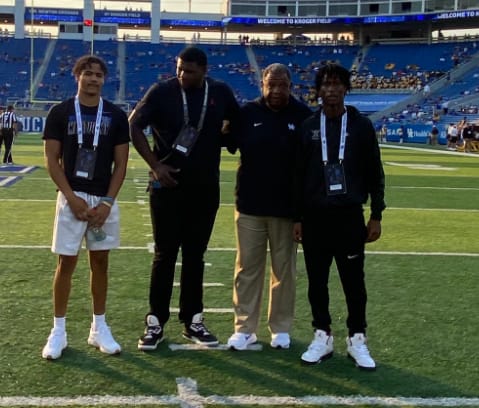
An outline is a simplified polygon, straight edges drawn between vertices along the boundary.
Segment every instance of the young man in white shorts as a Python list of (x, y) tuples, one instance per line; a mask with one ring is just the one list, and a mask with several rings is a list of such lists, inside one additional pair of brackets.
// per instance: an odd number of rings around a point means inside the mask
[(78, 84), (77, 95), (53, 107), (48, 115), (43, 136), (45, 147), (46, 167), (58, 190), (53, 236), (52, 252), (59, 256), (53, 283), (54, 324), (42, 353), (43, 358), (51, 360), (59, 358), (67, 346), (66, 319), (67, 308), (71, 287), (71, 279), (77, 263), (79, 252), (84, 240), (88, 254), (90, 269), (90, 284), (92, 296), (93, 316), (87, 343), (107, 354), (118, 354), (122, 349), (113, 337), (105, 319), (108, 278), (108, 268), (109, 250), (119, 246), (119, 210), (115, 199), (125, 178), (129, 147), (129, 128), (126, 114), (110, 102), (101, 98), (101, 93), (108, 67), (101, 58), (88, 55), (78, 59), (72, 70)]

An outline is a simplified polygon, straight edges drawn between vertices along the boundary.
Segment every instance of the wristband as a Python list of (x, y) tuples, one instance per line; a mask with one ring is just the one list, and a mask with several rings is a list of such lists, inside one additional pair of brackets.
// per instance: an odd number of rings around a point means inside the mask
[(114, 198), (109, 196), (105, 196), (100, 198), (100, 203), (107, 205), (110, 209), (113, 206), (114, 202)]
[(112, 204), (111, 203), (107, 201), (101, 200), (100, 203), (101, 204), (105, 205), (110, 208), (112, 208)]

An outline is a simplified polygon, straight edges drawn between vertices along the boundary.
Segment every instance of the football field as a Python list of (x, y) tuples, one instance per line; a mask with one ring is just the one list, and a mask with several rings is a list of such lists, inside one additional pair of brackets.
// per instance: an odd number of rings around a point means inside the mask
[(274, 350), (269, 345), (270, 337), (263, 318), (258, 337), (258, 346), (252, 351), (232, 352), (224, 346), (233, 329), (232, 291), (235, 244), (233, 216), (235, 174), (238, 158), (224, 152), (221, 171), (221, 205), (206, 257), (204, 300), (206, 324), (222, 343), (216, 348), (202, 349), (186, 343), (181, 334), (182, 328), (177, 318), (178, 286), (174, 291), (172, 316), (165, 329), (166, 339), (153, 353), (137, 351), (137, 341), (144, 328), (143, 319), (147, 311), (152, 239), (146, 188), (147, 168), (136, 152), (131, 148), (128, 174), (119, 197), (122, 220), (121, 248), (111, 252), (107, 319), (123, 351), (119, 356), (108, 356), (87, 345), (91, 313), (86, 252), (82, 251), (74, 279), (67, 320), (69, 346), (58, 361), (44, 361), (40, 353), (52, 326), (51, 286), (56, 260), (50, 249), (56, 190), (44, 167), (41, 135), (22, 134), (14, 146), (14, 161), (22, 166), (0, 169), (0, 406), (150, 407), (158, 405), (171, 407), (268, 406), (457, 406), (479, 406), (479, 295), (479, 156), (411, 146), (381, 146), (386, 179), (386, 209), (383, 215), (383, 234), (380, 240), (367, 246), (366, 271), (368, 294), (369, 348), (379, 368), (374, 372), (360, 372), (346, 356), (346, 306), (335, 268), (330, 278), (331, 308), (335, 346), (334, 357), (316, 366), (300, 365), (300, 356), (312, 339), (311, 317), (307, 297), (307, 280), (301, 251), (298, 255), (296, 315), (290, 350)]

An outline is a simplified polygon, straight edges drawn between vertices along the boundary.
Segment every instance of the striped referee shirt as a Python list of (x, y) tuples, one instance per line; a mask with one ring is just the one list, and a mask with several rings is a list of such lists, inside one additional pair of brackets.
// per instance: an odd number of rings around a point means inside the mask
[(12, 111), (6, 111), (0, 115), (0, 128), (7, 129), (12, 129), (14, 128), (13, 124), (17, 123), (17, 118), (14, 112)]

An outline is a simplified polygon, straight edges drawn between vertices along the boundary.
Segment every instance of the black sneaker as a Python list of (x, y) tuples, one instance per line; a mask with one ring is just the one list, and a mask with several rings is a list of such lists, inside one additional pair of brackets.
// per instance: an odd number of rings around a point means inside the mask
[(217, 346), (219, 343), (217, 339), (214, 335), (210, 333), (204, 324), (203, 321), (202, 313), (198, 313), (193, 316), (191, 324), (185, 326), (185, 330), (183, 332), (183, 337), (197, 344), (209, 346)]
[(162, 342), (164, 338), (164, 332), (162, 327), (159, 322), (158, 318), (154, 315), (148, 314), (146, 318), (146, 326), (144, 335), (139, 339), (138, 344), (138, 349), (143, 351), (147, 351), (156, 350), (158, 344)]

